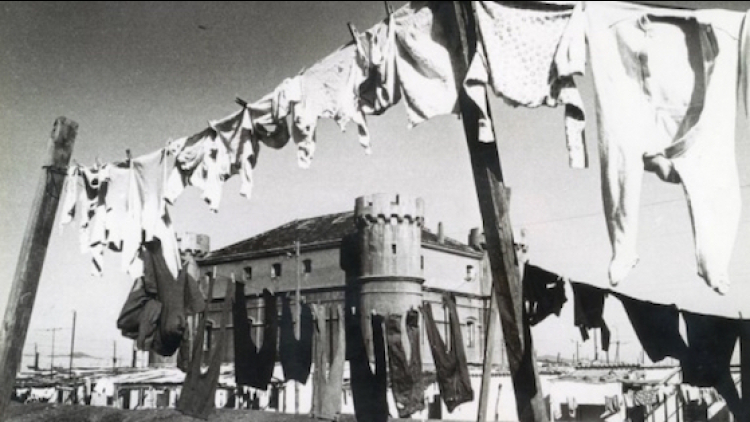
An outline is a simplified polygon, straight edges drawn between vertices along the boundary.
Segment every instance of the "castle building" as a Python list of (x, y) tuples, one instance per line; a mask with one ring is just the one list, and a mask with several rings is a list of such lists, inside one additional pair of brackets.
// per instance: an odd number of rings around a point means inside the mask
[[(393, 313), (405, 314), (407, 310), (430, 304), (438, 326), (444, 339), (448, 339), (448, 314), (442, 303), (442, 293), (449, 292), (455, 295), (467, 358), (470, 364), (479, 364), (483, 361), (484, 329), (489, 312), (491, 281), (489, 266), (479, 229), (473, 229), (467, 236), (467, 244), (445, 237), (441, 222), (435, 233), (424, 227), (424, 204), (422, 199), (390, 194), (376, 194), (356, 198), (354, 211), (296, 220), (244, 240), (209, 253), (198, 261), (202, 274), (215, 271), (217, 276), (208, 314), (207, 339), (216, 338), (215, 332), (219, 329), (222, 301), (232, 274), (244, 283), (253, 337), (262, 341), (263, 311), (262, 290), (266, 288), (277, 294), (294, 296), (298, 286), (302, 300), (309, 303), (358, 307), (364, 319), (374, 311), (382, 315)], [(434, 366), (420, 315), (422, 360), (426, 370)], [(233, 362), (233, 343), (230, 329), (224, 362)], [(214, 345), (206, 344), (206, 352)]]

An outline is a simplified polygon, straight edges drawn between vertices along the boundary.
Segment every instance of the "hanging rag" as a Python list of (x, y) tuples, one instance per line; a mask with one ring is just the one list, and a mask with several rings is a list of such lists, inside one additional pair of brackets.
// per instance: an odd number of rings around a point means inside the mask
[(241, 282), (236, 282), (235, 297), (233, 309), (234, 354), (235, 368), (235, 378), (237, 386), (248, 386), (265, 391), (272, 378), (276, 360), (278, 329), (278, 320), (276, 298), (269, 290), (264, 289), (262, 293), (264, 305), (264, 317), (263, 321), (264, 327), (261, 346), (257, 348), (258, 338), (254, 342), (251, 333), (251, 327), (249, 323), (245, 293), (245, 284)]
[(166, 192), (166, 200), (173, 204), (187, 186), (195, 186), (203, 191), (202, 196), (212, 212), (218, 212), (224, 182), (233, 175), (240, 174), (242, 180), (240, 192), (243, 196), (250, 197), (252, 190), (252, 173), (256, 160), (258, 144), (252, 140), (253, 125), (249, 109), (245, 107), (241, 110), (216, 121), (211, 121), (206, 129), (189, 137), (181, 138), (170, 142), (167, 149), (175, 156), (176, 164), (168, 176)]
[[(312, 305), (312, 310), (315, 317), (314, 348), (314, 363), (312, 411), (312, 417), (327, 420), (337, 420), (341, 410), (346, 340), (344, 314), (341, 306), (328, 308), (322, 305)], [(331, 319), (335, 320), (336, 330), (328, 332), (328, 320), (329, 308), (332, 313)], [(333, 349), (329, 350), (329, 344)]]
[(687, 356), (681, 361), (682, 375), (682, 382), (698, 387), (714, 387), (723, 396), (729, 407), (735, 415), (739, 415), (742, 407), (730, 370), (731, 358), (740, 334), (742, 321), (715, 316), (704, 315), (683, 311), (687, 334), (688, 346)]
[(652, 362), (656, 363), (667, 357), (682, 359), (687, 351), (687, 346), (679, 333), (679, 311), (675, 305), (665, 305), (642, 301), (614, 292), (612, 294), (621, 301), (633, 328), (644, 350)]
[[(565, 129), (570, 166), (574, 168), (584, 168), (588, 166), (584, 135), (585, 117), (582, 99), (573, 77), (585, 73), (585, 23), (581, 1), (574, 4), (552, 4), (540, 2), (512, 2), (478, 1), (475, 8), (479, 42), (464, 84), (467, 93), (478, 106), (485, 120), (489, 122), (485, 86), (489, 86), (510, 105), (535, 108), (541, 106), (555, 107), (565, 105)], [(494, 141), (489, 130), (482, 141)]]
[(664, 181), (682, 184), (689, 206), (693, 229), (698, 274), (719, 294), (727, 293), (729, 286), (728, 269), (740, 216), (740, 188), (734, 151), (739, 39), (744, 14), (721, 10), (683, 11), (653, 8), (623, 2), (607, 3), (586, 2), (587, 37), (596, 96), (604, 207), (613, 253), (609, 271), (610, 282), (617, 286), (637, 263), (637, 238), (641, 188), (644, 170), (653, 172)]
[(387, 371), (385, 343), (383, 325), (383, 316), (375, 314), (368, 318), (371, 324), (375, 365), (375, 373), (371, 369), (363, 332), (362, 318), (360, 314), (347, 312), (347, 324), (346, 337), (347, 353), (350, 365), (350, 379), (355, 415), (357, 422), (387, 422), (389, 415), (387, 396)]
[(450, 347), (447, 348), (440, 334), (433, 317), (431, 305), (427, 304), (421, 307), (427, 335), (436, 369), (439, 389), (447, 409), (450, 413), (461, 404), (472, 401), (474, 396), (470, 381), (467, 362), (463, 342), (463, 337), (457, 312), (455, 299), (452, 295), (447, 294), (443, 295), (443, 305), (448, 309), (450, 333)]
[(400, 314), (390, 314), (386, 320), (386, 327), (391, 388), (394, 399), (400, 418), (408, 418), (413, 414), (425, 409), (424, 396), (425, 389), (422, 374), (422, 365), (419, 332), (419, 313), (414, 309), (407, 311), (405, 318), (406, 329), (405, 333), (409, 346), (409, 355), (407, 359), (404, 337), (402, 330), (402, 319)]
[(598, 328), (601, 330), (601, 349), (608, 352), (610, 341), (611, 332), (603, 318), (604, 303), (609, 291), (582, 283), (570, 282), (574, 295), (574, 325), (579, 327), (584, 342), (589, 339), (588, 330)]
[(548, 316), (552, 314), (559, 316), (563, 306), (567, 301), (564, 285), (564, 280), (558, 275), (536, 266), (526, 263), (524, 270), (522, 283), (523, 289), (524, 302), (526, 309), (526, 313), (529, 323), (533, 326), (541, 322)]
[(300, 338), (296, 339), (294, 325), (295, 325), (289, 297), (282, 297), (282, 311), (280, 323), (279, 356), (284, 375), (286, 381), (295, 380), (305, 385), (309, 376), (312, 363), (312, 356), (313, 320), (311, 308), (308, 304), (302, 303), (300, 313)]

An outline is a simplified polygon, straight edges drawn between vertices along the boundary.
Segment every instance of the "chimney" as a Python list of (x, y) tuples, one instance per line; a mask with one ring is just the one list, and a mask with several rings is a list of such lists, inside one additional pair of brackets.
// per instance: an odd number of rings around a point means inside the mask
[(468, 240), (468, 245), (474, 249), (478, 251), (484, 249), (484, 236), (480, 229), (481, 228), (472, 228), (469, 233)]
[(443, 227), (443, 223), (441, 222), (438, 223), (437, 236), (437, 240), (439, 244), (444, 244), (445, 242), (445, 237)]

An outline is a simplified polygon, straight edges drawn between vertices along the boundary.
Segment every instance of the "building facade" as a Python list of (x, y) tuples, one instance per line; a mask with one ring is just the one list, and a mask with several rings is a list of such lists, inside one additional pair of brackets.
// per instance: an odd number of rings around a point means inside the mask
[[(433, 232), (424, 227), (424, 205), (422, 199), (398, 195), (378, 194), (357, 198), (354, 211), (296, 220), (237, 243), (211, 252), (198, 261), (202, 274), (212, 273), (216, 274), (213, 297), (209, 306), (207, 338), (214, 339), (219, 328), (222, 302), (231, 277), (244, 281), (253, 338), (262, 341), (263, 289), (294, 298), (298, 288), (303, 301), (309, 304), (339, 305), (358, 308), (365, 319), (374, 311), (382, 315), (393, 313), (405, 314), (408, 309), (429, 305), (433, 307), (433, 313), (444, 340), (448, 339), (448, 313), (442, 303), (442, 295), (447, 292), (455, 295), (467, 358), (470, 364), (482, 364), (484, 350), (485, 322), (488, 315), (491, 283), (488, 261), (477, 228), (467, 234), (467, 244), (443, 236), (442, 224)], [(434, 365), (420, 314), (422, 362), (426, 370)], [(230, 321), (229, 339), (224, 356), (225, 363), (234, 362)], [(214, 345), (208, 344), (206, 352)]]

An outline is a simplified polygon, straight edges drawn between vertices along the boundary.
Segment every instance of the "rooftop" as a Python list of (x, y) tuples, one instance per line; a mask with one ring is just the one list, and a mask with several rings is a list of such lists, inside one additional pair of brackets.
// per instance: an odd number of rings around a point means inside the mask
[[(285, 250), (290, 251), (293, 247), (295, 241), (299, 241), (302, 248), (318, 245), (336, 243), (346, 236), (354, 234), (356, 230), (354, 212), (351, 211), (295, 220), (247, 239), (211, 252), (200, 261), (210, 261), (244, 257), (266, 253), (281, 253)], [(443, 243), (439, 243), (437, 234), (423, 227), (422, 232), (422, 245), (429, 247), (438, 248), (459, 253), (481, 256), (479, 252), (470, 246), (449, 238), (445, 237)]]

